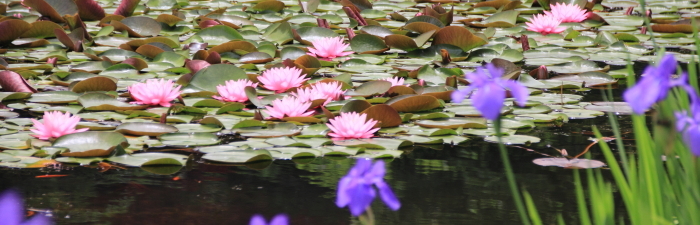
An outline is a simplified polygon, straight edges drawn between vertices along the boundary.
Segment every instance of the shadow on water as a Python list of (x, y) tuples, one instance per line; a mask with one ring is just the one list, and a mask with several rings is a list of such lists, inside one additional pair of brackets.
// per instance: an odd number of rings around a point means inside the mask
[[(359, 224), (346, 209), (338, 209), (334, 203), (337, 182), (355, 162), (351, 159), (318, 158), (307, 164), (297, 164), (291, 161), (277, 160), (265, 169), (257, 170), (242, 166), (222, 166), (196, 163), (173, 175), (158, 175), (136, 168), (103, 171), (86, 167), (63, 168), (60, 172), (69, 176), (52, 178), (34, 178), (39, 175), (45, 175), (48, 171), (0, 168), (0, 189), (15, 187), (24, 194), (27, 207), (35, 209), (53, 209), (54, 220), (61, 224), (246, 224), (254, 213), (262, 213), (268, 218), (277, 213), (288, 213), (292, 224)], [(457, 146), (417, 146), (398, 159), (388, 162), (387, 181), (400, 199), (402, 206), (398, 212), (392, 212), (377, 199), (373, 208), (379, 224), (517, 224), (518, 217), (509, 191), (496, 144), (484, 142), (481, 138), (474, 138), (465, 144)], [(577, 208), (572, 180), (572, 170), (552, 167), (543, 167), (533, 164), (531, 160), (544, 156), (518, 148), (508, 148), (520, 186), (527, 189), (533, 197), (545, 224), (555, 224), (557, 214), (562, 214), (567, 224), (578, 224)], [(607, 117), (598, 117), (593, 119), (573, 120), (560, 127), (544, 126), (522, 134), (537, 136), (543, 141), (526, 147), (555, 156), (556, 151), (548, 146), (565, 149), (572, 155), (578, 154), (590, 144), (591, 126), (596, 125), (611, 136)], [(601, 101), (600, 91), (592, 89), (582, 101)], [(620, 115), (623, 134), (631, 128), (628, 118)], [(591, 150), (593, 158), (603, 160), (595, 145)], [(615, 90), (614, 96), (621, 96), (620, 90)]]

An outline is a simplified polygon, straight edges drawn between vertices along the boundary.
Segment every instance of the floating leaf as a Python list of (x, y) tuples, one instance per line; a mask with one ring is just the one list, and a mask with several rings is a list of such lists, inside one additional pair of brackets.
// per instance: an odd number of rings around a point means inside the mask
[[(505, 136), (501, 137), (502, 139), (503, 144), (509, 145), (516, 144), (523, 144), (536, 143), (540, 142), (540, 138), (531, 136), (523, 135), (507, 135), (509, 136)], [(490, 136), (483, 139), (486, 141), (496, 143), (498, 142), (498, 138), (495, 136)]]
[(361, 112), (367, 114), (367, 119), (373, 119), (378, 121), (381, 128), (387, 127), (393, 127), (401, 125), (402, 121), (400, 116), (396, 109), (388, 105), (384, 104), (380, 104), (369, 107)]
[(87, 110), (94, 110), (98, 111), (111, 110), (136, 110), (148, 108), (148, 105), (139, 105), (122, 102), (109, 95), (101, 93), (88, 93), (79, 97), (78, 100), (83, 107)]
[(486, 119), (482, 118), (472, 118), (456, 117), (454, 118), (445, 119), (429, 120), (421, 120), (414, 122), (420, 126), (430, 128), (436, 128), (453, 129), (461, 127), (462, 128), (478, 128), (480, 129), (487, 128)]
[(242, 40), (244, 39), (239, 32), (234, 29), (227, 26), (222, 25), (218, 25), (203, 29), (196, 33), (195, 35), (201, 38), (205, 42), (211, 45), (219, 45), (227, 42), (233, 40)]
[(132, 167), (153, 166), (171, 165), (174, 166), (184, 166), (189, 157), (183, 155), (168, 153), (149, 152), (147, 153), (141, 153), (129, 155), (114, 156), (106, 159), (110, 161)]
[(42, 15), (50, 18), (52, 21), (61, 23), (66, 22), (63, 18), (63, 15), (73, 15), (78, 13), (78, 7), (73, 0), (24, 0), (23, 4), (28, 6), (40, 13)]
[(0, 71), (0, 85), (4, 92), (24, 92), (33, 93), (37, 92), (21, 75), (15, 72), (11, 71)]
[(122, 0), (116, 11), (113, 13), (116, 15), (120, 15), (126, 17), (127, 17), (131, 16), (138, 5), (139, 1), (141, 0)]
[(156, 136), (167, 133), (171, 133), (178, 132), (177, 128), (171, 125), (158, 123), (131, 122), (127, 123), (124, 123), (116, 127), (115, 131), (121, 133), (130, 135), (143, 136)]
[(165, 145), (174, 146), (184, 146), (182, 147), (191, 146), (199, 146), (214, 145), (219, 143), (220, 141), (217, 135), (210, 133), (167, 133), (159, 136), (158, 135), (158, 139)]
[(9, 19), (10, 20), (0, 21), (0, 28), (3, 32), (0, 33), (0, 45), (6, 45), (18, 38), (24, 33), (30, 29), (31, 25), (23, 20), (19, 20)]
[(465, 52), (470, 50), (476, 47), (484, 45), (488, 42), (480, 37), (473, 34), (467, 29), (463, 27), (455, 26), (449, 26), (439, 30), (435, 33), (434, 38), (433, 45), (448, 44), (456, 46), (460, 48)]
[(606, 164), (602, 162), (597, 160), (583, 159), (578, 159), (556, 158), (539, 158), (533, 160), (533, 164), (534, 163), (541, 166), (556, 166), (565, 168), (570, 169), (579, 169), (598, 168), (606, 166)]
[(116, 31), (127, 31), (130, 36), (139, 37), (152, 36), (156, 36), (160, 34), (161, 29), (161, 25), (155, 20), (151, 18), (147, 17), (128, 17), (124, 19), (119, 21), (113, 20), (110, 25), (114, 26)]
[(235, 151), (217, 152), (205, 154), (202, 158), (203, 159), (217, 162), (230, 163), (250, 163), (262, 161), (272, 161), (272, 156), (270, 152), (266, 150), (244, 150), (242, 151)]
[(234, 80), (247, 79), (248, 77), (243, 70), (233, 65), (229, 64), (215, 64), (217, 65), (212, 65), (200, 70), (194, 74), (190, 82), (186, 87), (201, 91), (218, 92), (215, 86), (221, 85), (225, 85), (226, 80)]
[(432, 96), (428, 95), (403, 95), (392, 98), (385, 103), (400, 112), (414, 112), (425, 111), (441, 107), (440, 101), (436, 98)]
[(102, 76), (94, 76), (81, 81), (78, 81), (70, 85), (70, 90), (73, 92), (80, 93), (98, 91), (116, 91), (117, 89), (116, 79), (110, 77)]
[(376, 36), (368, 34), (359, 34), (350, 40), (350, 45), (351, 49), (355, 52), (362, 54), (375, 54), (383, 52), (389, 49), (387, 47), (382, 39)]
[(129, 145), (126, 139), (122, 134), (114, 132), (92, 131), (87, 131), (78, 133), (68, 134), (60, 137), (53, 143), (52, 147), (63, 147), (68, 149), (68, 151), (60, 154), (63, 156), (76, 157), (85, 157), (106, 156), (112, 154), (112, 152), (118, 149), (124, 149), (129, 146)]

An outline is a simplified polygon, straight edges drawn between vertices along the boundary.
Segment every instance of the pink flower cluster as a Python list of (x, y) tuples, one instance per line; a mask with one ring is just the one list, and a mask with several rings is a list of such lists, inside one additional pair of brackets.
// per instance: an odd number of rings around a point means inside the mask
[(562, 23), (575, 22), (580, 22), (590, 17), (591, 13), (572, 3), (569, 4), (558, 3), (550, 6), (551, 11), (545, 11), (544, 14), (539, 14), (532, 17), (529, 22), (526, 22), (527, 30), (538, 32), (544, 35), (563, 32), (567, 28), (558, 26)]

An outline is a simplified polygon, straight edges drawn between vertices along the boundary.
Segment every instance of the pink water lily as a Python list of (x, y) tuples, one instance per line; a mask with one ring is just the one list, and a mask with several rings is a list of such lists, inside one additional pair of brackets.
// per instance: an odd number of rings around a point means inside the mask
[(355, 52), (342, 52), (350, 45), (344, 43), (342, 37), (325, 37), (327, 38), (322, 38), (312, 41), (313, 47), (308, 49), (309, 51), (308, 55), (314, 56), (324, 60), (329, 60), (333, 59), (337, 57), (346, 56), (351, 54)]
[(75, 129), (75, 128), (81, 118), (77, 115), (71, 115), (68, 111), (64, 114), (59, 111), (53, 111), (51, 112), (44, 112), (43, 123), (35, 119), (30, 119), (33, 123), (34, 129), (29, 130), (35, 134), (31, 136), (37, 137), (42, 140), (47, 140), (51, 138), (57, 138), (67, 134), (69, 134), (86, 131), (89, 128)]
[(318, 82), (311, 85), (310, 87), (297, 89), (292, 95), (303, 101), (311, 101), (319, 99), (326, 99), (326, 102), (324, 102), (324, 105), (333, 100), (338, 100), (343, 93), (342, 86), (340, 82)]
[(405, 79), (401, 77), (390, 77), (392, 78), (388, 78), (380, 79), (386, 81), (391, 82), (392, 86), (404, 86), (404, 83)]
[(555, 33), (560, 33), (567, 29), (564, 27), (560, 27), (561, 21), (553, 16), (547, 15), (538, 14), (533, 16), (530, 20), (530, 22), (526, 22), (527, 30), (539, 32), (544, 35)]
[(136, 83), (126, 88), (131, 95), (131, 96), (135, 101), (130, 103), (136, 104), (159, 105), (165, 107), (169, 107), (173, 104), (169, 103), (176, 98), (181, 95), (180, 86), (178, 84), (175, 88), (173, 80), (160, 79), (158, 80), (152, 79), (147, 81), (144, 83)]
[(570, 4), (561, 3), (557, 3), (554, 5), (550, 5), (551, 11), (545, 11), (544, 13), (549, 16), (551, 16), (561, 21), (562, 23), (575, 22), (577, 23), (583, 21), (591, 16), (591, 12), (587, 12), (585, 9), (581, 9), (578, 5), (572, 3)]
[(380, 128), (373, 128), (377, 123), (378, 121), (371, 119), (367, 120), (367, 114), (361, 113), (352, 112), (346, 113), (343, 112), (338, 116), (330, 120), (326, 125), (331, 129), (332, 133), (327, 134), (330, 136), (337, 138), (371, 138), (374, 134)]
[(276, 67), (264, 71), (262, 75), (257, 78), (262, 83), (264, 88), (275, 91), (277, 93), (281, 93), (286, 91), (291, 88), (295, 87), (299, 87), (302, 83), (309, 79), (303, 74), (301, 69), (293, 67)]
[(245, 92), (245, 87), (249, 86), (254, 88), (257, 87), (257, 83), (254, 83), (248, 80), (242, 79), (236, 81), (232, 80), (225, 81), (225, 85), (218, 85), (217, 89), (219, 96), (211, 96), (214, 98), (221, 101), (232, 102), (244, 102), (248, 100), (248, 98)]
[(315, 112), (308, 110), (311, 105), (311, 102), (301, 100), (295, 97), (291, 96), (285, 96), (284, 98), (278, 99), (273, 100), (272, 106), (265, 106), (266, 110), (263, 111), (271, 117), (281, 119), (285, 117), (305, 117), (310, 116)]

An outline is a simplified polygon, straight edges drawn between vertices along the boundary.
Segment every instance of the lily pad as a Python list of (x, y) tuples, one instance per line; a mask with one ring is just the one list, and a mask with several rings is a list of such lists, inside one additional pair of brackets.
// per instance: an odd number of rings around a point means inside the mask
[(107, 156), (120, 149), (122, 150), (129, 146), (128, 142), (122, 134), (114, 132), (92, 131), (87, 131), (78, 133), (68, 134), (60, 137), (53, 143), (52, 147), (63, 147), (68, 149), (68, 151), (60, 154), (63, 156), (76, 157), (84, 157)]

